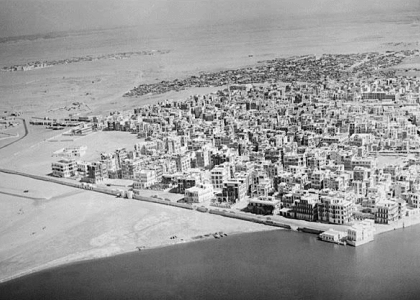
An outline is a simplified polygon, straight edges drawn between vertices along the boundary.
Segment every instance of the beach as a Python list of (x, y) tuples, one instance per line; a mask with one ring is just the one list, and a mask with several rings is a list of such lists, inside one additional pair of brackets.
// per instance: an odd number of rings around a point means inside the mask
[[(0, 203), (2, 208), (0, 212), (0, 265), (1, 273), (0, 282), (32, 272), (59, 265), (82, 260), (104, 257), (138, 250), (137, 246), (147, 249), (191, 241), (193, 237), (222, 232), (229, 234), (271, 230), (274, 229), (263, 225), (159, 205), (114, 197), (97, 193), (34, 180), (27, 178), (0, 173)], [(170, 239), (175, 235), (177, 239)]]

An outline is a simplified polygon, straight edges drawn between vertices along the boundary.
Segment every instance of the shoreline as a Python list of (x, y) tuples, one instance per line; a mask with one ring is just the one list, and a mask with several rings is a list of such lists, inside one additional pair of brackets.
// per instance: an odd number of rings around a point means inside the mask
[[(22, 271), (16, 274), (6, 278), (0, 279), (0, 284), (2, 284), (25, 276), (55, 268), (63, 267), (67, 265), (108, 258), (137, 252), (150, 251), (158, 249), (205, 241), (214, 239), (214, 232), (202, 235), (190, 237), (178, 240), (175, 242), (163, 243), (158, 245), (146, 247), (144, 246), (138, 246), (136, 249), (119, 251), (113, 253), (105, 252), (103, 255), (99, 254), (89, 254), (88, 250), (86, 254), (74, 259), (63, 257), (65, 258), (60, 258), (30, 269)], [(420, 225), (420, 215), (414, 215), (408, 220), (399, 220), (395, 223), (386, 225), (387, 224), (375, 225), (376, 231), (374, 235), (376, 236), (413, 226)], [(249, 231), (238, 231), (226, 232), (227, 237), (232, 236), (244, 235), (250, 233), (254, 233), (266, 231), (286, 230), (309, 234), (314, 234), (312, 233), (295, 230), (292, 225), (291, 229), (282, 228), (266, 225), (267, 230)], [(301, 225), (302, 226), (309, 227), (303, 221)], [(78, 255), (77, 254), (68, 255), (69, 256)], [(293, 220), (297, 222), (302, 220)]]
[[(14, 275), (10, 276), (6, 278), (0, 278), (0, 285), (11, 281), (20, 278), (36, 273), (52, 269), (63, 267), (69, 265), (81, 263), (91, 261), (109, 258), (133, 253), (138, 252), (149, 251), (175, 246), (179, 246), (185, 244), (196, 243), (209, 240), (215, 239), (217, 238), (213, 238), (213, 233), (209, 233), (208, 237), (203, 236), (202, 238), (194, 239), (192, 236), (187, 239), (180, 240), (177, 242), (168, 244), (164, 243), (160, 245), (152, 246), (139, 249), (128, 250), (114, 253), (110, 253), (103, 255), (98, 255), (91, 257), (87, 256), (81, 257), (77, 259), (71, 260), (73, 259), (60, 258), (30, 269), (22, 271)], [(265, 230), (257, 231), (248, 231), (250, 232), (242, 231), (243, 232), (237, 231), (227, 232), (225, 237), (242, 235), (250, 233), (254, 233), (266, 231), (285, 230), (281, 228), (274, 228)]]
[[(138, 252), (148, 251), (186, 244), (195, 243), (215, 239), (212, 232), (207, 234), (202, 235), (198, 238), (192, 237), (185, 238), (181, 240), (176, 240), (176, 242), (162, 243), (163, 244), (148, 247), (140, 246), (136, 249), (120, 251), (113, 253), (104, 253), (104, 255), (83, 255), (75, 259), (67, 258), (60, 258), (30, 269), (22, 271), (16, 274), (6, 278), (0, 279), (0, 285), (10, 281), (36, 273), (56, 268), (65, 267), (63, 266), (74, 264), (97, 260)], [(375, 232), (375, 236), (380, 235), (413, 226), (420, 225), (420, 215), (414, 215), (408, 224), (400, 220), (393, 224), (385, 225), (375, 225), (376, 230), (380, 226), (380, 230)], [(227, 236), (224, 237), (244, 235), (250, 233), (256, 233), (266, 231), (287, 230), (307, 234), (313, 234), (306, 232), (300, 231), (293, 229), (287, 229), (266, 225), (267, 230), (255, 231), (238, 231), (226, 232)], [(302, 226), (306, 225), (306, 224), (302, 223)]]
[[(212, 236), (213, 229), (208, 228), (198, 232), (191, 232), (187, 233), (185, 238), (173, 240), (169, 240), (162, 235), (160, 239), (152, 238), (146, 241), (144, 247), (141, 242), (136, 245), (130, 242), (132, 248), (128, 249), (126, 244), (116, 243), (112, 242), (104, 244), (96, 248), (91, 246), (84, 250), (73, 253), (69, 253), (63, 257), (55, 259), (17, 273), (0, 280), (0, 284), (34, 273), (52, 268), (74, 263), (120, 255), (137, 251), (144, 251), (205, 240), (213, 238)], [(248, 214), (245, 216), (251, 219), (240, 219), (242, 229), (231, 231), (222, 227), (216, 231), (221, 232), (225, 232), (229, 235), (234, 235), (280, 229), (288, 229), (276, 227), (263, 223), (260, 228), (247, 227), (246, 223), (251, 224), (255, 223), (254, 219), (263, 220), (269, 217), (274, 221), (290, 226), (289, 230), (298, 232), (298, 228), (306, 228), (325, 231), (329, 228), (333, 228), (339, 230), (346, 230), (348, 226), (314, 222), (310, 222), (296, 219), (291, 219), (279, 216), (261, 216)], [(380, 224), (375, 225), (376, 230), (375, 235), (381, 234), (403, 228), (420, 224), (420, 215), (416, 214), (388, 225)], [(227, 224), (236, 219), (229, 215), (227, 216), (221, 213), (208, 215), (217, 215), (225, 220)], [(132, 205), (134, 202), (143, 203), (149, 203), (146, 201), (133, 200)], [(92, 195), (99, 194), (89, 191), (85, 191)], [(153, 205), (157, 209), (161, 208), (161, 205)], [(200, 214), (206, 215), (207, 213), (200, 212)], [(35, 180), (29, 178), (25, 180)], [(20, 197), (23, 195), (13, 195)], [(130, 206), (130, 201), (126, 203)], [(10, 176), (8, 173), (4, 175)], [(110, 234), (105, 232), (105, 235)]]
[[(46, 270), (87, 261), (107, 258), (137, 252), (147, 251), (179, 245), (193, 243), (208, 240), (215, 239), (215, 233), (197, 234), (185, 238), (172, 240), (169, 241), (165, 240), (155, 245), (147, 246), (139, 245), (132, 249), (128, 250), (122, 250), (116, 246), (119, 249), (113, 248), (108, 248), (90, 249), (82, 252), (78, 252), (59, 258), (29, 269), (21, 271), (11, 276), (4, 278), (0, 278), (0, 284), (6, 283), (15, 279)], [(374, 235), (379, 235), (413, 226), (420, 224), (420, 215), (414, 215), (406, 219), (399, 220), (392, 224), (375, 224), (376, 231)], [(300, 232), (297, 228), (312, 228), (311, 224), (318, 225), (318, 230), (320, 225), (327, 227), (335, 224), (330, 224), (307, 222), (302, 220), (290, 219), (282, 217), (282, 222), (290, 227), (289, 231)], [(288, 229), (268, 225), (264, 225), (264, 229), (259, 230), (227, 231), (220, 232), (229, 236), (243, 235), (249, 233), (254, 233), (266, 231), (283, 230)], [(252, 221), (240, 220), (243, 222), (252, 223)], [(225, 216), (219, 215), (225, 219), (231, 219)], [(302, 232), (312, 234), (314, 233)]]

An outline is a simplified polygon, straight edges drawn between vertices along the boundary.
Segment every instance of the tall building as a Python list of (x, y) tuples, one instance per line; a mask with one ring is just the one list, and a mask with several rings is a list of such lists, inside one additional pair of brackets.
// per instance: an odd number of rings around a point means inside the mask
[(318, 220), (322, 222), (326, 222), (334, 224), (345, 224), (351, 222), (353, 219), (353, 213), (355, 210), (355, 205), (350, 201), (345, 200), (341, 198), (337, 199), (327, 196), (323, 196), (325, 197), (321, 197), (320, 201), (317, 205)]
[(223, 184), (227, 179), (228, 181), (228, 172), (226, 168), (224, 167), (219, 166), (214, 168), (211, 171), (211, 182), (213, 186), (214, 189), (221, 189), (223, 188)]
[(87, 176), (86, 180), (91, 183), (96, 183), (102, 181), (106, 178), (108, 178), (108, 172), (106, 164), (102, 162), (94, 162), (87, 165)]
[(246, 186), (245, 182), (241, 182), (237, 180), (228, 180), (223, 183), (222, 196), (222, 202), (235, 203), (244, 200), (246, 196)]

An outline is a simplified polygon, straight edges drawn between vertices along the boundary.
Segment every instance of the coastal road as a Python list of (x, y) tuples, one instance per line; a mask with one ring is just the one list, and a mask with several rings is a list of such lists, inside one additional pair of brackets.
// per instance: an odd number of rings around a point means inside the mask
[(18, 142), (25, 138), (28, 134), (29, 133), (26, 121), (26, 119), (22, 118), (17, 118), (20, 119), (23, 121), (24, 129), (24, 135), (17, 139), (18, 140), (13, 141), (10, 143), (0, 147), (0, 150), (9, 146), (13, 145), (13, 144)]

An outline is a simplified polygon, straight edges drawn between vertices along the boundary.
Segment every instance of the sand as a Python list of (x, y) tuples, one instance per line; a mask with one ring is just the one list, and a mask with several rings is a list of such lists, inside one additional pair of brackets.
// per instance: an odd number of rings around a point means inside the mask
[[(0, 282), (30, 272), (66, 263), (87, 259), (102, 257), (133, 251), (138, 251), (136, 247), (154, 248), (189, 241), (194, 237), (222, 231), (228, 234), (274, 229), (266, 226), (203, 213), (132, 200), (117, 198), (93, 192), (38, 181), (22, 177), (0, 173), (0, 192), (5, 191), (16, 196), (0, 194), (0, 242)], [(169, 239), (175, 235), (178, 239)], [(22, 193), (27, 188), (29, 193)], [(39, 198), (34, 200), (28, 197)]]

